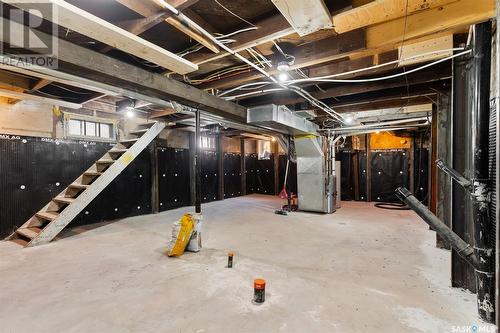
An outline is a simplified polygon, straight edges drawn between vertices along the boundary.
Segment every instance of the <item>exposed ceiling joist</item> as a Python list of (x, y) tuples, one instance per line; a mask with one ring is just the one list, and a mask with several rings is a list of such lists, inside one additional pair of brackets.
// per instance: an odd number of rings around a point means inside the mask
[[(447, 5), (436, 8), (419, 11), (407, 17), (394, 20), (382, 23), (366, 28), (366, 48), (357, 53), (353, 52), (352, 57), (372, 55), (385, 51), (397, 48), (404, 42), (405, 45), (422, 41), (422, 37), (433, 39), (455, 29), (464, 27), (487, 20), (495, 15), (495, 4), (493, 0), (486, 0), (478, 2), (471, 0), (457, 0)], [(227, 87), (236, 86), (256, 79), (260, 77), (257, 73), (251, 72), (232, 77), (231, 80), (236, 83), (231, 86), (229, 80), (223, 81), (226, 79), (217, 80), (224, 83), (223, 87)], [(330, 60), (326, 60), (317, 59), (316, 65)], [(296, 65), (295, 68), (303, 68), (304, 66)], [(300, 59), (298, 56), (296, 62), (300, 64)], [(306, 66), (310, 66), (310, 64), (306, 62)], [(213, 85), (219, 85), (217, 82)]]
[[(360, 50), (365, 49), (366, 43), (364, 30), (361, 29), (344, 34), (328, 38), (315, 42), (303, 45), (295, 50), (296, 61), (291, 67), (291, 69), (301, 68), (318, 64), (346, 57), (349, 53)], [(261, 78), (263, 75), (255, 71), (252, 71), (247, 73), (223, 79), (217, 80), (211, 83), (201, 85), (201, 89), (210, 89), (214, 88), (219, 89), (238, 85), (245, 82)], [(272, 69), (268, 73), (272, 75), (278, 73), (277, 69)]]
[(289, 23), (300, 36), (304, 36), (322, 29), (327, 29), (332, 27), (332, 19), (330, 13), (323, 0), (272, 0), (273, 3), (287, 20)]
[[(164, 20), (168, 23), (191, 38), (192, 38), (215, 53), (219, 53), (219, 47), (214, 43), (208, 39), (199, 31), (194, 27), (182, 21), (174, 15), (170, 15)], [(118, 2), (139, 14), (145, 17), (149, 17), (157, 13), (166, 11), (159, 1), (153, 0), (134, 1), (130, 0), (117, 0)], [(168, 3), (180, 10), (185, 9), (197, 1), (182, 1), (171, 1)], [(199, 24), (202, 26), (203, 24), (207, 25), (207, 23), (203, 22)], [(202, 18), (196, 17), (199, 21)], [(174, 5), (178, 3), (178, 6)]]
[[(161, 105), (170, 104), (171, 100), (194, 107), (198, 107), (216, 116), (238, 121), (246, 121), (246, 108), (222, 99), (188, 85), (158, 74), (153, 73), (99, 53), (59, 39), (59, 48), (58, 57), (60, 61), (58, 70), (33, 66), (29, 67), (31, 71), (45, 74), (54, 77), (83, 84), (85, 86), (93, 86), (100, 89)], [(8, 34), (0, 35), (4, 42), (10, 42)], [(46, 34), (40, 32), (39, 36), (47, 38)], [(18, 25), (18, 29), (26, 29), (28, 28)], [(9, 21), (12, 25), (15, 22)], [(18, 63), (21, 67), (23, 63)]]
[[(447, 79), (451, 77), (451, 68), (447, 66), (436, 69), (429, 69), (409, 75), (408, 78), (401, 78), (388, 81), (347, 84), (341, 85), (321, 91), (312, 92), (312, 96), (321, 100), (371, 92), (391, 89), (401, 87), (408, 85), (415, 85), (438, 81)], [(252, 106), (266, 104), (283, 104), (287, 105), (292, 104), (302, 103), (306, 100), (298, 96), (288, 93), (278, 93), (271, 97), (266, 97), (254, 98), (247, 103)]]
[(13, 74), (9, 72), (2, 70), (0, 70), (0, 85), (15, 88), (19, 88), (23, 90), (30, 90), (31, 86), (32, 86), (32, 82), (29, 78)]
[(52, 81), (45, 79), (40, 79), (28, 90), (32, 91), (36, 91), (43, 88), (44, 87), (50, 84)]
[(81, 104), (73, 103), (55, 99), (38, 96), (19, 92), (2, 89), (0, 87), (0, 96), (1, 96), (17, 100), (26, 100), (35, 101), (42, 104), (53, 105), (74, 109), (79, 109), (83, 106)]
[[(186, 74), (198, 69), (197, 65), (131, 33), (62, 0), (48, 0), (54, 7), (57, 12), (57, 24), (114, 47), (128, 53), (146, 60), (180, 74)], [(16, 7), (27, 10), (29, 9), (29, 4), (13, 0), (5, 0), (4, 2), (11, 4)], [(36, 10), (32, 14), (40, 14)], [(44, 17), (51, 17), (47, 15)]]
[[(339, 32), (346, 32), (360, 28), (394, 19), (400, 18), (405, 16), (407, 10), (394, 10), (407, 2), (400, 0), (376, 0), (366, 4), (359, 2), (363, 5), (338, 14), (333, 15), (334, 29)], [(285, 37), (294, 33), (294, 30), (283, 16), (279, 15), (264, 20), (256, 23), (258, 29), (240, 34), (235, 36), (236, 42), (231, 45), (231, 48), (236, 51), (241, 51), (247, 48), (264, 44), (277, 39)], [(451, 2), (455, 2), (459, 0), (408, 0), (408, 15), (418, 11), (438, 7)], [(203, 54), (199, 53), (187, 56), (186, 58), (199, 65), (220, 59), (229, 55), (226, 51), (215, 55), (211, 54)], [(375, 18), (368, 20), (362, 17), (371, 10), (373, 10), (380, 15)], [(492, 0), (483, 0), (486, 1), (494, 1)], [(465, 0), (474, 2), (473, 0)]]

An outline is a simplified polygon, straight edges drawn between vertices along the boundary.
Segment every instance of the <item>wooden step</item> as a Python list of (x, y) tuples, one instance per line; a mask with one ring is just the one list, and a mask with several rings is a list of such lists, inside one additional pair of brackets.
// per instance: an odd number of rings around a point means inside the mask
[(69, 188), (84, 189), (85, 189), (89, 187), (89, 185), (80, 184), (76, 183), (73, 183), (68, 186)]
[(32, 239), (36, 237), (41, 231), (43, 230), (37, 227), (31, 227), (29, 228), (20, 228), (16, 230), (16, 233), (29, 239)]
[(150, 128), (157, 123), (155, 122), (157, 121), (151, 121), (146, 123), (140, 124), (139, 123), (138, 127), (143, 128)]
[(103, 174), (101, 172), (91, 171), (87, 171), (83, 173), (83, 175), (88, 176), (99, 176)]
[(131, 135), (134, 135), (141, 136), (146, 133), (149, 129), (138, 129), (140, 130), (135, 130), (130, 132)]
[(128, 151), (128, 149), (112, 148), (112, 149), (108, 151), (108, 153), (113, 154), (119, 154), (124, 153)]
[(75, 198), (66, 197), (58, 196), (53, 199), (53, 201), (60, 203), (66, 204), (70, 204), (74, 202), (75, 200)]
[(138, 138), (133, 138), (135, 139), (129, 139), (121, 140), (120, 143), (123, 144), (133, 144), (138, 141)]
[(59, 213), (55, 212), (40, 212), (36, 213), (37, 218), (38, 217), (46, 220), (51, 221), (55, 219), (59, 216)]
[(112, 164), (116, 161), (115, 160), (109, 159), (103, 159), (99, 160), (95, 163), (98, 164)]

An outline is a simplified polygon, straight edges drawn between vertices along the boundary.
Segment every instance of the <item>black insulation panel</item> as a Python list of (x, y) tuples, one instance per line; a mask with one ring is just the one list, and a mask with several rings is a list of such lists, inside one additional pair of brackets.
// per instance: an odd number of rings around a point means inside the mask
[(247, 154), (245, 155), (246, 173), (246, 193), (249, 194), (256, 193), (256, 180), (257, 164), (258, 156), (255, 154)]
[[(108, 150), (111, 148), (111, 144), (98, 142), (59, 140), (48, 138), (43, 138), (0, 135), (0, 188), (2, 192), (7, 194), (0, 201), (0, 238), (7, 236), (20, 226), (79, 176)], [(106, 220), (149, 213), (151, 209), (151, 185), (149, 151), (145, 150), (78, 216), (72, 222), (69, 226), (74, 226), (94, 223)]]
[(429, 170), (429, 148), (424, 148), (421, 152), (420, 148), (415, 148), (414, 167), (414, 182), (415, 186), (414, 191), (417, 198), (426, 205), (428, 204), (428, 194), (429, 176), (428, 178)]
[[(297, 194), (297, 164), (293, 162), (290, 162), (287, 183), (289, 187), (292, 194)], [(287, 155), (279, 155), (279, 183), (280, 191), (283, 186), (286, 172), (287, 159)]]
[(365, 151), (361, 151), (357, 154), (359, 169), (358, 168), (359, 184), (359, 200), (362, 201), (366, 201), (368, 200), (367, 195), (367, 154)]
[(341, 201), (351, 201), (355, 199), (354, 178), (354, 166), (352, 160), (354, 153), (347, 151), (341, 151), (336, 154), (336, 160), (341, 162)]
[(372, 201), (383, 202), (400, 202), (395, 193), (396, 188), (403, 186), (409, 189), (409, 163), (408, 152), (405, 150), (385, 150), (381, 151), (372, 151), (371, 168), (371, 191)]
[(269, 159), (257, 159), (256, 163), (255, 184), (255, 193), (275, 195), (274, 161), (274, 154), (271, 154)]
[(234, 197), (241, 196), (241, 154), (237, 153), (224, 153), (223, 165), (224, 167), (224, 198), (230, 198)]
[(218, 199), (218, 193), (219, 175), (217, 171), (218, 169), (218, 153), (214, 151), (203, 150), (201, 153), (201, 174), (202, 202), (204, 203), (214, 201)]
[(188, 149), (167, 148), (158, 148), (158, 167), (159, 199), (160, 211), (163, 211), (190, 205), (190, 175), (189, 171), (190, 165), (189, 161), (190, 153)]

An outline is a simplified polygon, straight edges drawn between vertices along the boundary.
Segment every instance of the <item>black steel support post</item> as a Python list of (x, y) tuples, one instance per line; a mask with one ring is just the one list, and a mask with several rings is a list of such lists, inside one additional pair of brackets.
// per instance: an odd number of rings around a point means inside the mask
[(474, 25), (473, 38), (473, 50), (470, 61), (471, 79), (469, 83), (469, 92), (472, 96), (470, 108), (472, 119), (472, 125), (470, 129), (472, 134), (473, 161), (471, 170), (473, 174), (472, 182), (473, 186), (472, 199), (472, 215), (474, 226), (474, 252), (480, 262), (476, 268), (476, 282), (478, 302), (478, 309), (480, 317), (489, 322), (495, 322), (495, 260), (494, 239), (492, 235), (494, 231), (489, 215), (489, 141), (490, 93), (491, 39), (492, 33), (491, 22)]
[(195, 150), (194, 160), (195, 168), (195, 213), (201, 213), (201, 169), (200, 146), (200, 135), (201, 131), (200, 126), (201, 126), (200, 119), (200, 110), (196, 110), (195, 127), (195, 146), (194, 144)]
[(285, 180), (286, 184), (287, 200), (287, 208), (288, 212), (291, 212), (291, 195), (290, 180), (289, 182), (290, 177), (291, 161), (291, 147), (292, 143), (290, 134), (288, 136), (287, 163), (286, 178), (289, 178)]

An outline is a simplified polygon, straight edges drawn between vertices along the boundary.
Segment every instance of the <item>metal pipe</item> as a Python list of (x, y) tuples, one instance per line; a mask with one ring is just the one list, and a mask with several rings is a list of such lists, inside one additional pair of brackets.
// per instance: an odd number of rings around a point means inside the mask
[(437, 159), (439, 160), (436, 160), (436, 166), (451, 177), (453, 179), (463, 187), (466, 189), (468, 189), (472, 186), (471, 182), (464, 177), (458, 172), (445, 164), (441, 159)]
[(495, 252), (493, 246), (494, 238), (492, 234), (494, 229), (490, 219), (489, 194), (489, 140), (490, 94), (491, 38), (492, 29), (490, 21), (474, 26), (472, 41), (472, 55), (469, 61), (471, 73), (471, 78), (468, 84), (471, 101), (470, 109), (472, 122), (471, 126), (472, 148), (473, 193), (471, 198), (472, 206), (472, 215), (474, 228), (474, 252), (480, 263), (476, 268), (476, 280), (478, 303), (478, 311), (481, 318), (491, 323), (495, 321)]
[(202, 113), (197, 109), (195, 119), (195, 212), (199, 214), (201, 211), (201, 160), (200, 153), (201, 123), (200, 114)]
[(412, 209), (440, 236), (451, 245), (454, 250), (465, 260), (474, 267), (479, 267), (479, 261), (474, 252), (474, 250), (469, 244), (464, 241), (440, 220), (405, 187), (399, 187), (396, 191), (397, 197)]
[[(500, 33), (499, 29), (500, 25), (500, 0), (496, 0), (496, 23), (495, 46), (495, 71), (494, 75), (495, 79), (495, 88), (496, 124), (496, 163), (494, 167), (496, 170), (496, 177), (495, 181), (496, 187), (496, 194), (500, 193), (500, 119), (499, 115), (500, 101), (500, 84), (499, 80), (500, 76)], [(496, 302), (496, 321), (497, 327), (500, 323), (500, 318), (498, 310), (500, 306), (499, 298), (500, 278), (500, 267), (499, 263), (500, 259), (500, 233), (498, 228), (500, 213), (500, 205), (496, 204), (496, 226), (497, 224), (496, 233), (496, 272), (495, 270), (496, 278), (496, 292), (495, 296)]]

